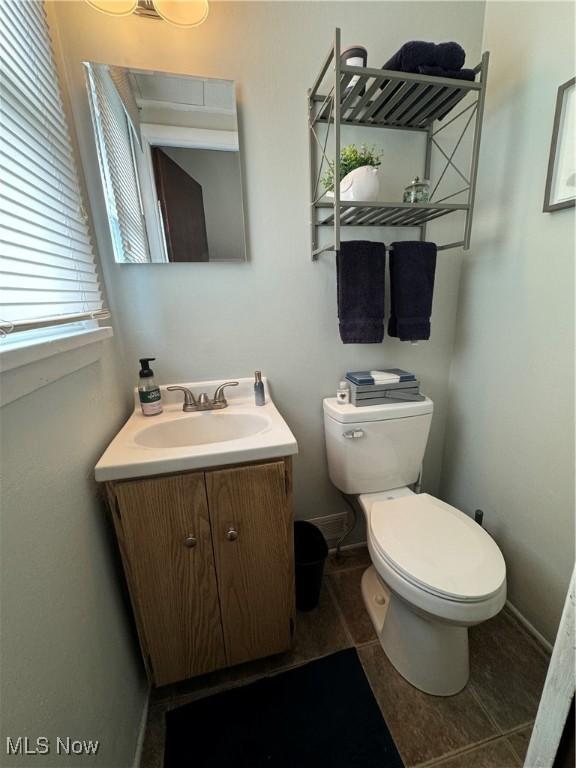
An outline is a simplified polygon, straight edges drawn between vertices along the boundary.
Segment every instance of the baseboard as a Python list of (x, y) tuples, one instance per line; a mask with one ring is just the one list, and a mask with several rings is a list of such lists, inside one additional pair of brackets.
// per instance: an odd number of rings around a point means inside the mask
[(148, 716), (151, 690), (149, 688), (147, 692), (146, 698), (142, 713), (139, 729), (133, 765), (133, 768), (140, 768), (141, 763)]
[(506, 606), (516, 619), (522, 624), (529, 634), (533, 636), (536, 641), (551, 654), (553, 646), (526, 618), (509, 600), (506, 602)]

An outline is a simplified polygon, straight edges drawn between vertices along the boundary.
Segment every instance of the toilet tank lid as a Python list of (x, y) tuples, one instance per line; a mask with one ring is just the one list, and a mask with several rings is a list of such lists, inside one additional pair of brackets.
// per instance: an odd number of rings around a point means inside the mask
[(394, 403), (358, 407), (351, 404), (339, 404), (335, 398), (325, 398), (323, 402), (324, 414), (340, 423), (358, 423), (410, 417), (433, 413), (433, 402), (428, 398), (418, 402)]

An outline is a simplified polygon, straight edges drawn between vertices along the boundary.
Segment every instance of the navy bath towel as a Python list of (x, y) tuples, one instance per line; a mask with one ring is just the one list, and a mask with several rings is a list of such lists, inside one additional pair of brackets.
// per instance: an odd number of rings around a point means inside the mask
[(384, 297), (386, 250), (383, 243), (364, 241), (343, 241), (337, 254), (337, 289), (340, 336), (344, 344), (359, 343), (382, 343), (384, 332)]
[(430, 336), (430, 318), (432, 307), (437, 247), (435, 243), (415, 241), (393, 242), (390, 257), (390, 268), (391, 314), (389, 319), (388, 332), (390, 336), (398, 337), (402, 341), (428, 340)]

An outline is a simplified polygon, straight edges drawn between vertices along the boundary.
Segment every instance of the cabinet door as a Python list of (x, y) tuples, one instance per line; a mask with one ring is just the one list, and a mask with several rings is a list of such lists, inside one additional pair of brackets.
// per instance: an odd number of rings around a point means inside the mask
[(209, 519), (203, 472), (117, 483), (114, 487), (119, 517), (115, 521), (134, 607), (155, 684), (161, 685), (190, 677), (226, 665)]
[(290, 647), (294, 605), (293, 540), (289, 464), (282, 461), (272, 463), (206, 472), (206, 479), (225, 643), (228, 663), (233, 664), (283, 651)]

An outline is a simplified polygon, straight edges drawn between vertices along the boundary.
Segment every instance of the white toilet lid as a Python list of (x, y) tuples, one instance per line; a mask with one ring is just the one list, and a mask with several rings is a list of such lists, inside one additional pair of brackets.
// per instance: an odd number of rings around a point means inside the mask
[(461, 601), (476, 601), (488, 598), (499, 590), (504, 582), (506, 571), (504, 559), (496, 543), (484, 529), (461, 511), (427, 494), (417, 494), (374, 503), (370, 515), (370, 527), (372, 535), (372, 544), (390, 566), (409, 581), (439, 596)]

